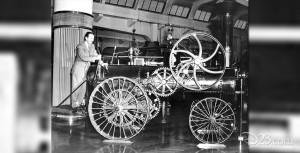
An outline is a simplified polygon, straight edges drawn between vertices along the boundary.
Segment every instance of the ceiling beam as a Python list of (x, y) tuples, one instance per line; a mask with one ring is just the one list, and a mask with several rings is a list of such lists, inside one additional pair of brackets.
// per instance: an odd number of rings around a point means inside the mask
[[(123, 42), (125, 41), (130, 41), (128, 42), (132, 41), (132, 35), (128, 34), (125, 34), (113, 31), (103, 30), (98, 30), (97, 33), (97, 37), (106, 38), (115, 39), (119, 40), (119, 44), (125, 43)], [(144, 36), (142, 37), (138, 35), (136, 35), (135, 40), (136, 38), (136, 42), (144, 42), (148, 40), (150, 40), (150, 38)]]

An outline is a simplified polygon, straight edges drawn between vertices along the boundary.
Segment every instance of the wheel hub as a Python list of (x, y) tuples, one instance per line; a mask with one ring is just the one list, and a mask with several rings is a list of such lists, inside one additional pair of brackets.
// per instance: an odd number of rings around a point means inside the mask
[(183, 72), (184, 74), (188, 74), (188, 69), (184, 69)]
[(168, 82), (166, 80), (162, 80), (162, 84), (166, 84)]
[(116, 107), (115, 105), (114, 111), (117, 112), (122, 112), (123, 109), (122, 106), (118, 105)]
[(199, 57), (195, 59), (194, 62), (195, 64), (199, 65), (201, 63), (201, 59)]
[(216, 118), (212, 116), (209, 118), (209, 120), (211, 123), (215, 123), (216, 122)]

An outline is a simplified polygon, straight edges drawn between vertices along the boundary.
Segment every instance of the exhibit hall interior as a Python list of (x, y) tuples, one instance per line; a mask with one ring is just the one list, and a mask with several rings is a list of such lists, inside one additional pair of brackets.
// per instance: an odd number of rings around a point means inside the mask
[(249, 153), (249, 121), (248, 116), (249, 94), (248, 7), (248, 0), (80, 0), (52, 0), (52, 7), (51, 11), (52, 19), (52, 82), (51, 125), (51, 152), (56, 153), (136, 153), (144, 152), (151, 153), (208, 153), (212, 152), (223, 153)]

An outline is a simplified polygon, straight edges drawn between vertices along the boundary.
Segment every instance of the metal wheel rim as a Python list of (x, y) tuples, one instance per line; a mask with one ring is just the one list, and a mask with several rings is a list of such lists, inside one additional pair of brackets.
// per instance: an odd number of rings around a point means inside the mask
[(147, 96), (145, 92), (141, 86), (137, 83), (130, 79), (125, 77), (112, 77), (101, 82), (93, 91), (90, 97), (88, 108), (89, 116), (93, 126), (99, 134), (109, 139), (124, 140), (130, 139), (139, 133), (143, 128), (147, 122), (149, 118), (149, 104), (147, 100)]
[(189, 123), (190, 129), (193, 135), (200, 141), (204, 143), (221, 143), (225, 141), (230, 137), (234, 130), (235, 126), (235, 116), (233, 111), (231, 107), (224, 101), (218, 98), (209, 97), (201, 100), (195, 104), (191, 110), (189, 117)]

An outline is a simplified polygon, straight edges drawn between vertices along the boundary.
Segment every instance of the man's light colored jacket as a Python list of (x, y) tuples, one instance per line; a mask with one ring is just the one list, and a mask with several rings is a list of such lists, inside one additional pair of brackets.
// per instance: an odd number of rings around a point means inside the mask
[(83, 42), (76, 46), (76, 55), (74, 63), (72, 67), (71, 73), (74, 75), (81, 76), (85, 77), (87, 71), (90, 65), (90, 62), (95, 62), (97, 55), (98, 55), (95, 49), (95, 48), (94, 44), (88, 46)]

